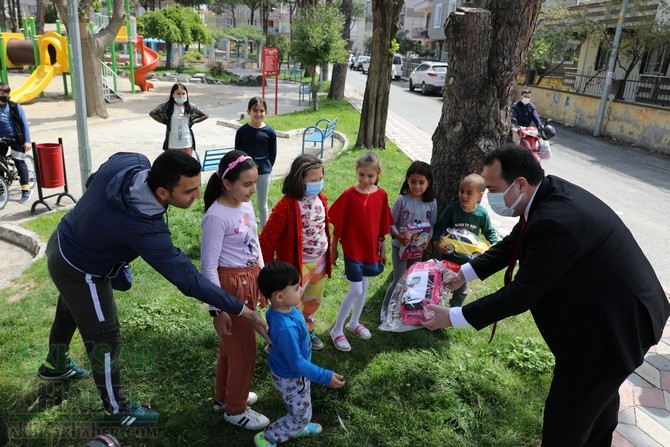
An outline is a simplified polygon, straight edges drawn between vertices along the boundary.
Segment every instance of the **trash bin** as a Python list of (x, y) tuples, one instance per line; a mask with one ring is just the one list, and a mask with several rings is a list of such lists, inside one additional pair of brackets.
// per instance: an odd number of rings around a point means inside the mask
[(41, 143), (36, 145), (38, 165), (41, 187), (44, 188), (53, 188), (60, 187), (65, 185), (65, 178), (63, 162), (62, 148), (61, 144), (55, 143)]

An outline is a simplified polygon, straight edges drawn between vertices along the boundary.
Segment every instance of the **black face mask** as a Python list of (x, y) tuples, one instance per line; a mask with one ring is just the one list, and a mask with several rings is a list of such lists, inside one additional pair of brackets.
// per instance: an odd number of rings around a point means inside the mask
[(6, 104), (9, 100), (9, 96), (0, 96), (0, 104)]

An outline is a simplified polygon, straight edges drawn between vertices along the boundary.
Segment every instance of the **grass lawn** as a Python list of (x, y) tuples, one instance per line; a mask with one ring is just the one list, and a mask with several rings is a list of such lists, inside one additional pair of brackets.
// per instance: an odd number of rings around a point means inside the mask
[[(316, 331), (327, 346), (312, 356), (315, 363), (345, 375), (346, 386), (336, 391), (314, 383), (312, 388), (313, 420), (324, 426), (324, 432), (315, 438), (290, 441), (285, 445), (349, 447), (374, 446), (515, 446), (536, 446), (540, 444), (542, 406), (551, 376), (552, 359), (528, 313), (500, 322), (495, 339), (489, 345), (490, 330), (461, 329), (431, 332), (423, 329), (404, 333), (389, 333), (376, 330), (380, 306), (391, 271), (390, 264), (384, 273), (372, 280), (362, 320), (373, 332), (372, 340), (349, 338), (353, 348), (349, 353), (338, 352), (327, 336), (348, 285), (340, 262), (327, 282), (325, 300), (317, 315)], [(130, 291), (117, 294), (116, 299), (125, 343), (122, 355), (122, 379), (128, 398), (161, 412), (161, 420), (154, 426), (125, 429), (100, 425), (94, 421), (101, 416), (100, 399), (91, 379), (63, 387), (45, 383), (36, 377), (36, 370), (45, 355), (57, 294), (47, 272), (45, 259), (40, 259), (0, 294), (0, 409), (10, 421), (10, 446), (82, 446), (99, 432), (111, 432), (125, 446), (252, 446), (254, 433), (230, 426), (211, 408), (218, 341), (205, 305), (182, 294), (140, 259), (132, 263), (134, 282)], [(319, 112), (304, 111), (286, 116), (268, 117), (268, 123), (280, 130), (300, 127), (332, 111), (339, 117), (338, 129), (355, 142), (359, 114), (344, 101), (322, 100)], [(204, 211), (201, 200), (188, 210), (169, 208), (169, 224), (176, 245), (199, 265), (200, 223)], [(356, 180), (354, 164), (361, 151), (346, 149), (326, 166), (326, 194), (331, 202)], [(279, 397), (272, 385), (264, 353), (259, 350), (252, 389), (261, 396), (254, 408), (274, 420), (285, 413)], [(385, 167), (379, 184), (394, 201), (410, 161), (392, 145), (379, 153)], [(25, 224), (46, 240), (63, 213), (40, 216)], [(496, 290), (502, 284), (502, 274), (483, 282), (473, 282), (469, 300)], [(89, 365), (80, 337), (76, 334), (70, 353), (81, 366)], [(272, 184), (270, 196), (276, 202), (280, 196), (281, 180)]]

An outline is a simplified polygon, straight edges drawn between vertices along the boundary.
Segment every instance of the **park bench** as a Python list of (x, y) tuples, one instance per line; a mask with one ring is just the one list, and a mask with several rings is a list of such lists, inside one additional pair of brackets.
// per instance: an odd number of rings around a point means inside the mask
[(286, 74), (288, 79), (289, 80), (294, 80), (298, 81), (302, 79), (303, 70), (301, 69), (299, 65), (290, 65), (287, 71), (285, 71), (285, 81), (286, 79)]
[[(201, 161), (202, 171), (208, 171), (217, 170), (222, 157), (229, 152), (235, 148), (214, 148), (206, 150), (204, 156)], [(200, 159), (199, 154), (198, 156), (196, 151), (196, 158)]]
[(299, 85), (299, 107), (304, 102), (311, 106), (312, 98), (312, 93), (311, 82), (304, 82)]
[(314, 148), (318, 142), (321, 146), (320, 153), (320, 158), (323, 158), (324, 147), (324, 143), (329, 137), (331, 142), (331, 147), (333, 147), (334, 141), (334, 133), (338, 118), (331, 120), (324, 118), (317, 120), (315, 125), (307, 127), (303, 132), (302, 145), (302, 154), (305, 154), (305, 142), (312, 142)]

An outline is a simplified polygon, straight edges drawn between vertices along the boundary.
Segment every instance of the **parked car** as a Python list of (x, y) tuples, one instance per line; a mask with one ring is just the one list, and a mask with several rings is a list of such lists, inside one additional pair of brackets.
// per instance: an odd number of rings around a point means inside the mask
[(369, 69), (371, 60), (372, 59), (368, 58), (362, 62), (361, 66), (361, 70), (363, 74), (369, 73)]
[(404, 60), (403, 56), (397, 53), (393, 55), (392, 68), (392, 79), (399, 80), (401, 77)]
[(431, 92), (441, 92), (443, 87), (444, 87), (448, 64), (445, 62), (435, 62), (430, 61), (421, 63), (410, 75), (409, 80), (409, 90), (413, 92), (416, 87), (421, 87), (421, 92), (424, 96)]
[[(402, 71), (403, 57), (399, 54), (395, 54), (392, 61), (391, 70), (391, 81), (400, 79)], [(362, 71), (364, 74), (369, 72), (370, 60), (369, 58), (368, 60), (363, 62), (362, 67)]]
[(362, 71), (362, 65), (364, 61), (368, 61), (369, 63), (370, 57), (371, 56), (358, 56), (358, 57), (354, 66), (354, 70)]

